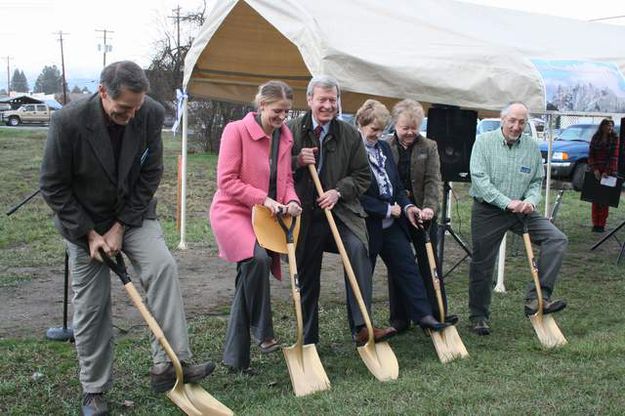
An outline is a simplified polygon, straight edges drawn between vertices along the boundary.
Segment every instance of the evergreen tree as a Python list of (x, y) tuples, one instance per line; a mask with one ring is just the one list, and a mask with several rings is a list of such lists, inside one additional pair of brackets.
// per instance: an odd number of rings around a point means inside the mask
[(54, 65), (52, 66), (45, 66), (40, 74), (37, 79), (35, 85), (34, 92), (39, 93), (49, 94), (58, 93), (62, 92), (62, 79), (61, 74), (58, 68)]
[(29, 85), (26, 77), (23, 71), (18, 70), (20, 69), (15, 69), (11, 81), (11, 90), (18, 92), (29, 92)]

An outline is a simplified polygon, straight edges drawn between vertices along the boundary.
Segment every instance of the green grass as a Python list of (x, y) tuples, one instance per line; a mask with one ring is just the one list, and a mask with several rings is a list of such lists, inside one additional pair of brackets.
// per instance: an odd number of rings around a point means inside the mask
[[(616, 267), (617, 244), (610, 240), (595, 251), (588, 251), (599, 236), (590, 233), (590, 205), (579, 200), (579, 193), (568, 191), (556, 222), (571, 239), (556, 294), (569, 300), (569, 306), (556, 320), (570, 344), (556, 351), (542, 350), (528, 320), (522, 314), (524, 292), (530, 277), (521, 240), (515, 236), (509, 239), (506, 273), (507, 294), (493, 294), (491, 337), (476, 337), (467, 329), (467, 261), (448, 277), (447, 287), (451, 310), (462, 317), (458, 329), (471, 357), (444, 365), (437, 360), (431, 341), (415, 329), (390, 341), (400, 365), (400, 378), (383, 384), (370, 375), (350, 342), (342, 298), (323, 299), (320, 321), (321, 341), (317, 349), (333, 387), (330, 391), (295, 399), (282, 353), (262, 355), (254, 348), (252, 363), (261, 373), (254, 377), (232, 376), (221, 367), (202, 386), (240, 415), (555, 415), (621, 415), (625, 406), (622, 384), (625, 379), (625, 309), (622, 305), (625, 282), (625, 264)], [(77, 413), (80, 391), (74, 345), (33, 339), (0, 339), (0, 415), (68, 415)], [(50, 224), (50, 214), (39, 197), (11, 217), (0, 219), (0, 286), (24, 284), (21, 268), (44, 267), (58, 262), (63, 249)], [(115, 386), (107, 395), (113, 414), (142, 415), (177, 415), (175, 407), (164, 395), (154, 395), (149, 389), (150, 354), (147, 330), (140, 330), (116, 338)], [(44, 135), (12, 129), (0, 130), (2, 205), (8, 207), (34, 190)], [(205, 215), (214, 189), (215, 155), (195, 154), (189, 156), (189, 219), (187, 240), (206, 248), (214, 257), (215, 248)], [(189, 321), (192, 346), (198, 360), (220, 360), (226, 323), (223, 317), (209, 316)], [(159, 193), (161, 215), (169, 246), (174, 248), (178, 240), (175, 230), (175, 170), (178, 141), (167, 137), (166, 156), (167, 171)], [(470, 243), (468, 185), (457, 183), (453, 214), (453, 227)], [(277, 337), (288, 345), (294, 341), (292, 307), (287, 301), (274, 304), (274, 321)], [(384, 322), (388, 318), (386, 293), (375, 293), (374, 322)], [(448, 236), (446, 247), (448, 268), (461, 254), (454, 241)], [(624, 206), (611, 210), (608, 229), (625, 220)], [(207, 275), (206, 292), (197, 296), (210, 296), (210, 279)]]

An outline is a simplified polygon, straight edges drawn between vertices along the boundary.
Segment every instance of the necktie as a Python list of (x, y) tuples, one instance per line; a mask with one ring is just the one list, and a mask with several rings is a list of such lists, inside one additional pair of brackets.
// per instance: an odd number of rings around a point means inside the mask
[(317, 143), (318, 151), (316, 159), (318, 160), (316, 162), (317, 166), (317, 171), (320, 172), (321, 170), (323, 160), (322, 157), (322, 142), (320, 139), (323, 128), (320, 124), (313, 131), (313, 132), (317, 140)]

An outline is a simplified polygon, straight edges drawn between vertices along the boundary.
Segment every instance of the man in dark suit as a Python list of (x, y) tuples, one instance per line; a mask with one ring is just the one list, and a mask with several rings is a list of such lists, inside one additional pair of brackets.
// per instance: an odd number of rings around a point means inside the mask
[[(160, 182), (163, 170), (161, 133), (164, 111), (161, 105), (145, 95), (150, 86), (143, 70), (133, 62), (121, 61), (109, 65), (102, 71), (98, 92), (87, 99), (75, 102), (55, 113), (50, 126), (41, 169), (40, 183), (42, 195), (55, 214), (54, 223), (66, 242), (72, 278), (74, 314), (73, 324), (80, 369), (80, 379), (83, 391), (82, 415), (109, 414), (103, 395), (112, 385), (113, 343), (110, 292), (110, 275), (108, 267), (101, 262), (100, 250), (112, 257), (123, 250), (131, 261), (146, 292), (147, 303), (183, 365), (185, 382), (197, 382), (211, 373), (215, 366), (211, 363), (196, 365), (187, 364), (191, 356), (181, 294), (178, 282), (176, 264), (165, 244), (161, 228), (156, 218), (156, 201), (154, 194)], [(156, 393), (172, 389), (175, 381), (173, 366), (157, 341), (152, 339), (153, 366), (151, 370), (151, 384)]]
[(374, 269), (378, 254), (382, 258), (389, 271), (389, 277), (402, 294), (408, 313), (408, 317), (423, 328), (437, 331), (443, 329), (446, 325), (439, 322), (434, 318), (426, 290), (410, 245), (408, 227), (421, 227), (420, 211), (406, 196), (389, 144), (379, 139), (389, 118), (389, 113), (385, 106), (377, 100), (368, 99), (356, 113), (356, 121), (366, 149), (372, 177), (370, 186), (360, 199), (367, 216), (366, 221), (369, 240), (369, 253), (372, 270)]
[[(311, 111), (288, 123), (294, 137), (293, 154), (293, 164), (295, 187), (302, 204), (301, 228), (296, 253), (301, 290), (304, 326), (304, 344), (318, 343), (318, 301), (320, 293), (320, 279), (323, 251), (338, 252), (323, 210), (331, 209), (337, 224), (338, 230), (356, 277), (366, 308), (370, 314), (372, 295), (371, 270), (368, 263), (365, 217), (359, 198), (369, 185), (370, 177), (365, 151), (357, 131), (350, 125), (336, 118), (340, 94), (338, 82), (332, 77), (321, 75), (312, 78), (307, 87), (307, 101)], [(354, 340), (360, 346), (368, 340), (368, 331), (350, 285), (346, 285), (348, 319)], [(316, 166), (324, 191), (323, 195), (317, 195), (308, 168), (312, 163)], [(375, 341), (380, 341), (391, 337), (396, 332), (389, 328), (373, 328)]]

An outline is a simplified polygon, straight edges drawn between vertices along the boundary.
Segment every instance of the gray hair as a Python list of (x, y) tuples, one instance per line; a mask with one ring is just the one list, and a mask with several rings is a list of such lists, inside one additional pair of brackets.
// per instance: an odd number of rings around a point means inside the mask
[(149, 82), (145, 73), (141, 67), (132, 61), (119, 61), (110, 64), (103, 69), (100, 76), (100, 84), (104, 86), (111, 98), (115, 99), (120, 96), (123, 88), (127, 89), (135, 93), (147, 92), (149, 88)]
[(309, 82), (307, 88), (307, 93), (306, 91), (307, 96), (311, 97), (313, 96), (314, 88), (319, 87), (326, 89), (330, 89), (335, 88), (337, 92), (337, 97), (340, 97), (340, 89), (338, 81), (334, 78), (328, 75), (318, 75), (313, 77)]
[(515, 105), (522, 105), (527, 110), (527, 114), (526, 121), (529, 117), (529, 109), (526, 104), (520, 101), (514, 101), (510, 102), (502, 109), (500, 113), (500, 117), (502, 118), (506, 116), (510, 113), (511, 107)]

